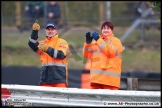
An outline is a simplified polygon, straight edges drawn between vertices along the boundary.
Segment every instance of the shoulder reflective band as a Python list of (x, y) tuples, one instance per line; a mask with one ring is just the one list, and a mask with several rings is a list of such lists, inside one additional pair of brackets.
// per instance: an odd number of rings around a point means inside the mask
[(67, 42), (61, 42), (60, 45), (65, 44), (67, 44)]

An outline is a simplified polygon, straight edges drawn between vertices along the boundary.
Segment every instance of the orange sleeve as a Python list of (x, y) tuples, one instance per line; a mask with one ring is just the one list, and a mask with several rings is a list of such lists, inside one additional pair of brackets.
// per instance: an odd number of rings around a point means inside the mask
[(122, 45), (119, 39), (117, 38), (115, 39), (109, 44), (102, 39), (100, 37), (97, 41), (97, 44), (101, 50), (104, 54), (105, 55), (109, 57), (115, 57), (117, 52), (120, 54), (122, 51)]
[(85, 42), (84, 41), (84, 46), (82, 50), (82, 53), (85, 58), (91, 58), (92, 52), (92, 46), (91, 48), (92, 44), (88, 44)]
[(43, 51), (38, 49), (36, 53), (39, 55), (40, 55), (44, 52)]
[(64, 56), (67, 56), (70, 52), (69, 46), (67, 42), (64, 40), (60, 43), (58, 50), (61, 50), (64, 54)]

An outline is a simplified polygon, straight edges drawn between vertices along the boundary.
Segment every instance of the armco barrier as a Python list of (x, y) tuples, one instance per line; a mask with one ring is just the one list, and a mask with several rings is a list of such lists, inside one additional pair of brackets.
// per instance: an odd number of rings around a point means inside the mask
[(136, 106), (161, 106), (161, 95), (160, 91), (141, 91), (123, 90), (119, 90), (99, 89), (89, 89), (69, 88), (65, 88), (47, 87), (39, 86), (19, 85), (9, 85), (1, 84), (2, 90), (2, 104), (4, 104), (4, 99), (6, 105), (10, 105), (17, 106), (15, 105), (24, 106), (74, 106), (83, 106), (81, 107), (87, 106), (91, 106), (96, 107), (100, 106), (104, 107), (117, 106), (127, 106), (131, 107)]

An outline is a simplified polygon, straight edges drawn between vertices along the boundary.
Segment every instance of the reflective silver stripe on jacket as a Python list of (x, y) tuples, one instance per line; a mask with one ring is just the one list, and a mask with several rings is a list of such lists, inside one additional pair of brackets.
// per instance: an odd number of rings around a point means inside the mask
[(58, 49), (57, 51), (55, 48), (53, 57), (56, 58), (57, 57)]
[(100, 46), (99, 46), (101, 50), (103, 48), (106, 43), (107, 42), (102, 42)]
[(108, 42), (108, 44), (110, 44), (112, 40), (116, 39), (114, 38), (116, 37), (112, 37)]
[(116, 51), (116, 56), (119, 56), (117, 57), (122, 58), (122, 55), (118, 53), (118, 48), (114, 45), (112, 45)]
[(36, 43), (38, 41), (30, 38), (32, 37), (29, 37), (29, 41), (33, 43)]
[(96, 73), (108, 75), (120, 77), (122, 75), (114, 72), (112, 72), (100, 70), (91, 70), (91, 73)]
[(42, 63), (42, 66), (59, 66), (66, 67), (67, 65), (68, 64), (64, 64), (53, 62), (49, 62), (47, 63)]
[(96, 50), (92, 51), (92, 54), (101, 53), (103, 52), (99, 49), (100, 50)]
[[(118, 48), (116, 46), (112, 45), (115, 49), (116, 51), (116, 56), (120, 58), (122, 58), (122, 55), (118, 53)], [(108, 44), (110, 44), (112, 40), (116, 39), (114, 38), (116, 37), (112, 37), (108, 42)]]
[[(114, 49), (116, 50), (116, 55), (117, 57), (122, 58), (122, 55), (118, 53), (118, 48), (114, 45), (112, 45)], [(104, 46), (105, 44), (106, 46), (106, 42), (102, 42), (100, 46), (99, 46), (101, 50)], [(111, 45), (110, 43), (112, 42), (113, 39), (114, 41), (115, 37), (112, 37), (108, 42), (109, 45)]]
[(84, 48), (84, 50), (88, 52), (92, 51), (92, 48)]
[(63, 50), (67, 53), (65, 55), (69, 54), (68, 53), (68, 50), (66, 48), (62, 48), (62, 50)]
[(67, 42), (61, 42), (60, 45), (65, 44), (67, 44)]

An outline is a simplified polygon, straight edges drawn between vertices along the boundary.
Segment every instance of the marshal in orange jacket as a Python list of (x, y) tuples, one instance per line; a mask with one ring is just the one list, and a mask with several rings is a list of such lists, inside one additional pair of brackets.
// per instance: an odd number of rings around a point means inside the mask
[(67, 69), (68, 62), (67, 57), (70, 52), (70, 50), (67, 42), (63, 39), (58, 37), (58, 33), (55, 37), (54, 35), (52, 38), (45, 37), (47, 38), (44, 40), (46, 44), (50, 46), (50, 47), (46, 53), (41, 50), (37, 49), (38, 41), (32, 40), (34, 39), (29, 38), (29, 45), (36, 53), (40, 55), (40, 61), (42, 65), (41, 71), (40, 73), (41, 75), (40, 80), (40, 84), (49, 84), (62, 83), (66, 83), (68, 86), (68, 67)]
[(92, 41), (90, 44), (87, 44), (85, 40), (84, 45), (82, 52), (83, 56), (86, 58), (90, 59), (91, 63), (90, 74), (90, 81), (91, 83), (95, 83), (107, 85), (117, 87), (119, 88), (120, 86), (121, 67), (122, 63), (122, 45), (120, 40), (117, 37), (116, 38), (112, 32), (111, 36), (107, 36), (105, 39), (101, 34), (100, 37), (97, 41), (93, 40)]

